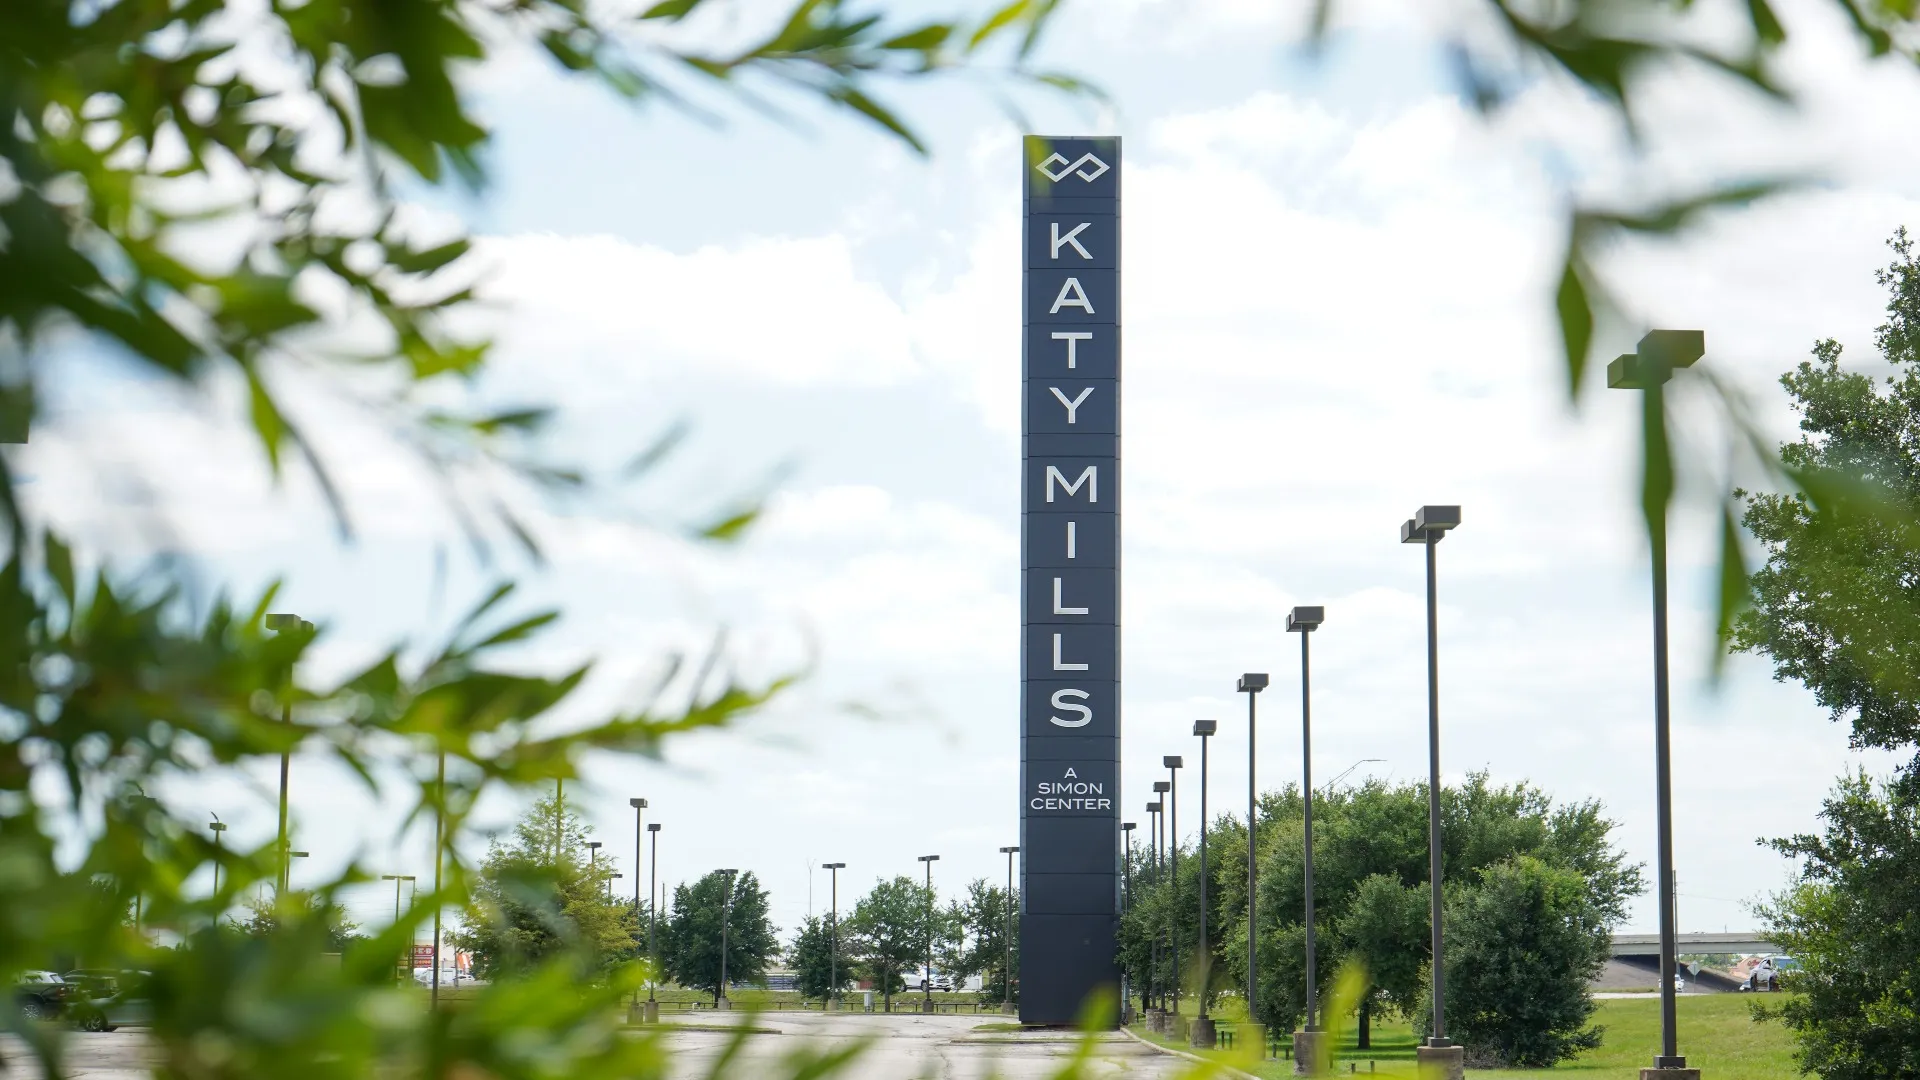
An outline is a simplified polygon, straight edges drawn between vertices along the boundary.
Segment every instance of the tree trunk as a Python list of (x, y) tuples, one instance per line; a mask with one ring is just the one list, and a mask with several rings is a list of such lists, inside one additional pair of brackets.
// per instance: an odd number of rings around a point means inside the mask
[(1363, 997), (1359, 1009), (1357, 1036), (1357, 1049), (1363, 1050), (1370, 1049), (1370, 1032), (1371, 1010), (1370, 998)]

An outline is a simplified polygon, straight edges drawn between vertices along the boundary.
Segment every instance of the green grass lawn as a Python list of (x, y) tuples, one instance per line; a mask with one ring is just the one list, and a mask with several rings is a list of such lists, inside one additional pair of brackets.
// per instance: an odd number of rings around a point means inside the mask
[[(1750, 1017), (1748, 995), (1723, 994), (1681, 998), (1677, 1001), (1681, 1049), (1691, 1066), (1718, 1080), (1798, 1080), (1788, 1033), (1778, 1023), (1755, 1023)], [(1660, 1043), (1659, 999), (1610, 999), (1599, 1001), (1594, 1022), (1606, 1028), (1602, 1047), (1549, 1070), (1469, 1070), (1469, 1076), (1489, 1080), (1512, 1080), (1566, 1077), (1570, 1080), (1637, 1080), (1641, 1068), (1650, 1066)], [(1405, 1023), (1375, 1021), (1371, 1050), (1354, 1049), (1354, 1032), (1347, 1031), (1337, 1058), (1337, 1072), (1346, 1075), (1346, 1061), (1358, 1062), (1358, 1072), (1366, 1074), (1372, 1061), (1375, 1075), (1413, 1077), (1415, 1037)], [(1291, 1062), (1271, 1062), (1250, 1071), (1264, 1077), (1291, 1077)], [(1136, 1027), (1135, 1034), (1185, 1050), (1184, 1041), (1168, 1041)]]

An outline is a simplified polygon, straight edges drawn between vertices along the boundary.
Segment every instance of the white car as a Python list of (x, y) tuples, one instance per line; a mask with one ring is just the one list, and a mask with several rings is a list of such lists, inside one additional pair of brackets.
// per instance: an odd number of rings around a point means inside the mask
[(1752, 968), (1746, 981), (1741, 985), (1740, 990), (1752, 992), (1767, 991), (1777, 991), (1779, 987), (1779, 979), (1781, 975), (1796, 968), (1797, 964), (1791, 957), (1780, 955), (1771, 955), (1762, 958), (1759, 963)]
[[(439, 985), (444, 988), (449, 988), (472, 983), (476, 980), (470, 973), (461, 970), (443, 968), (440, 972)], [(413, 978), (420, 986), (429, 987), (433, 984), (433, 971), (428, 967), (413, 970)]]

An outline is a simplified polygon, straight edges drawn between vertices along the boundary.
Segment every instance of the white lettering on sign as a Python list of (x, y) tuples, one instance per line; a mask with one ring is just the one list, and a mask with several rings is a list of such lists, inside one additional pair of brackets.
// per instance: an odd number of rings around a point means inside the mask
[(1035, 797), (1030, 800), (1030, 809), (1059, 811), (1076, 810), (1112, 810), (1112, 800), (1108, 798), (1069, 798)]
[(1076, 348), (1079, 341), (1090, 340), (1094, 337), (1090, 331), (1057, 331), (1051, 333), (1051, 339), (1056, 340), (1063, 340), (1067, 342), (1067, 366), (1070, 371), (1077, 368), (1077, 357)]
[(1068, 277), (1063, 284), (1048, 314), (1058, 314), (1063, 307), (1080, 307), (1088, 316), (1096, 313), (1077, 277)]
[(1095, 387), (1086, 387), (1075, 397), (1070, 400), (1059, 387), (1050, 387), (1052, 394), (1068, 410), (1067, 423), (1072, 425), (1077, 423), (1077, 410), (1088, 398), (1094, 391)]
[(1053, 615), (1085, 615), (1089, 613), (1089, 609), (1084, 606), (1070, 607), (1064, 605), (1063, 594), (1063, 578), (1056, 576), (1053, 580)]
[(1072, 497), (1078, 495), (1080, 488), (1083, 484), (1087, 486), (1089, 503), (1097, 503), (1097, 466), (1089, 465), (1082, 472), (1071, 484), (1057, 466), (1049, 465), (1047, 468), (1045, 486), (1047, 503), (1054, 502), (1054, 486), (1056, 482), (1065, 490), (1067, 496)]
[(1077, 522), (1070, 520), (1066, 524), (1066, 559), (1076, 559)]
[(1053, 666), (1053, 671), (1085, 671), (1089, 670), (1090, 665), (1086, 663), (1071, 663), (1065, 662), (1062, 655), (1063, 641), (1063, 635), (1059, 633), (1052, 634)]
[(1092, 260), (1090, 252), (1076, 239), (1080, 233), (1091, 226), (1091, 222), (1081, 222), (1062, 237), (1059, 222), (1050, 222), (1050, 258), (1058, 260), (1062, 246), (1070, 246), (1076, 250), (1082, 259)]
[(1064, 688), (1053, 692), (1051, 700), (1052, 706), (1056, 709), (1078, 712), (1082, 716), (1077, 720), (1064, 719), (1057, 715), (1049, 717), (1051, 724), (1065, 728), (1077, 728), (1086, 726), (1092, 720), (1092, 710), (1087, 706), (1072, 700), (1063, 700), (1070, 698), (1085, 700), (1091, 697), (1090, 692), (1072, 688)]

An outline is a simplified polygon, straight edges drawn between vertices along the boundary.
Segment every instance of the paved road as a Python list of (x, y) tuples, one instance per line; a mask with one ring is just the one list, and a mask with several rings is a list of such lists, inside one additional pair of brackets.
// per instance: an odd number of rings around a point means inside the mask
[[(776, 1062), (799, 1047), (816, 1051), (869, 1040), (867, 1049), (849, 1076), (864, 1080), (1038, 1080), (1051, 1075), (1074, 1051), (1080, 1038), (1071, 1032), (977, 1032), (973, 1030), (990, 1017), (793, 1013), (775, 1013), (755, 1023), (782, 1033), (750, 1038), (744, 1056), (748, 1062)], [(1083, 1074), (1089, 1080), (1171, 1080), (1192, 1066), (1190, 1062), (1149, 1049), (1119, 1033), (1100, 1037), (1094, 1060)], [(688, 1080), (702, 1076), (731, 1036), (723, 1033), (687, 1032), (669, 1036), (677, 1052), (675, 1076)], [(769, 1076), (761, 1069), (745, 1067), (740, 1076)]]
[[(780, 1033), (751, 1036), (729, 1075), (751, 1079), (779, 1075), (769, 1067), (799, 1049), (817, 1052), (865, 1041), (869, 1044), (856, 1067), (842, 1075), (859, 1080), (1037, 1080), (1051, 1075), (1075, 1050), (1079, 1037), (1071, 1033), (975, 1032), (990, 1016), (948, 1016), (773, 1013), (752, 1022)], [(111, 1033), (75, 1035), (68, 1041), (71, 1075), (89, 1080), (145, 1080), (149, 1075), (147, 1041), (139, 1030), (125, 1029)], [(1173, 1080), (1192, 1063), (1151, 1050), (1120, 1034), (1101, 1036), (1093, 1062), (1082, 1075), (1089, 1080)], [(731, 1036), (723, 1032), (685, 1031), (666, 1036), (675, 1052), (674, 1080), (702, 1080)], [(10, 1080), (38, 1080), (38, 1072), (26, 1070), (19, 1042), (11, 1036), (0, 1036), (0, 1060), (21, 1071), (3, 1073)], [(700, 1024), (747, 1022), (744, 1013), (725, 1018), (703, 1013)]]

